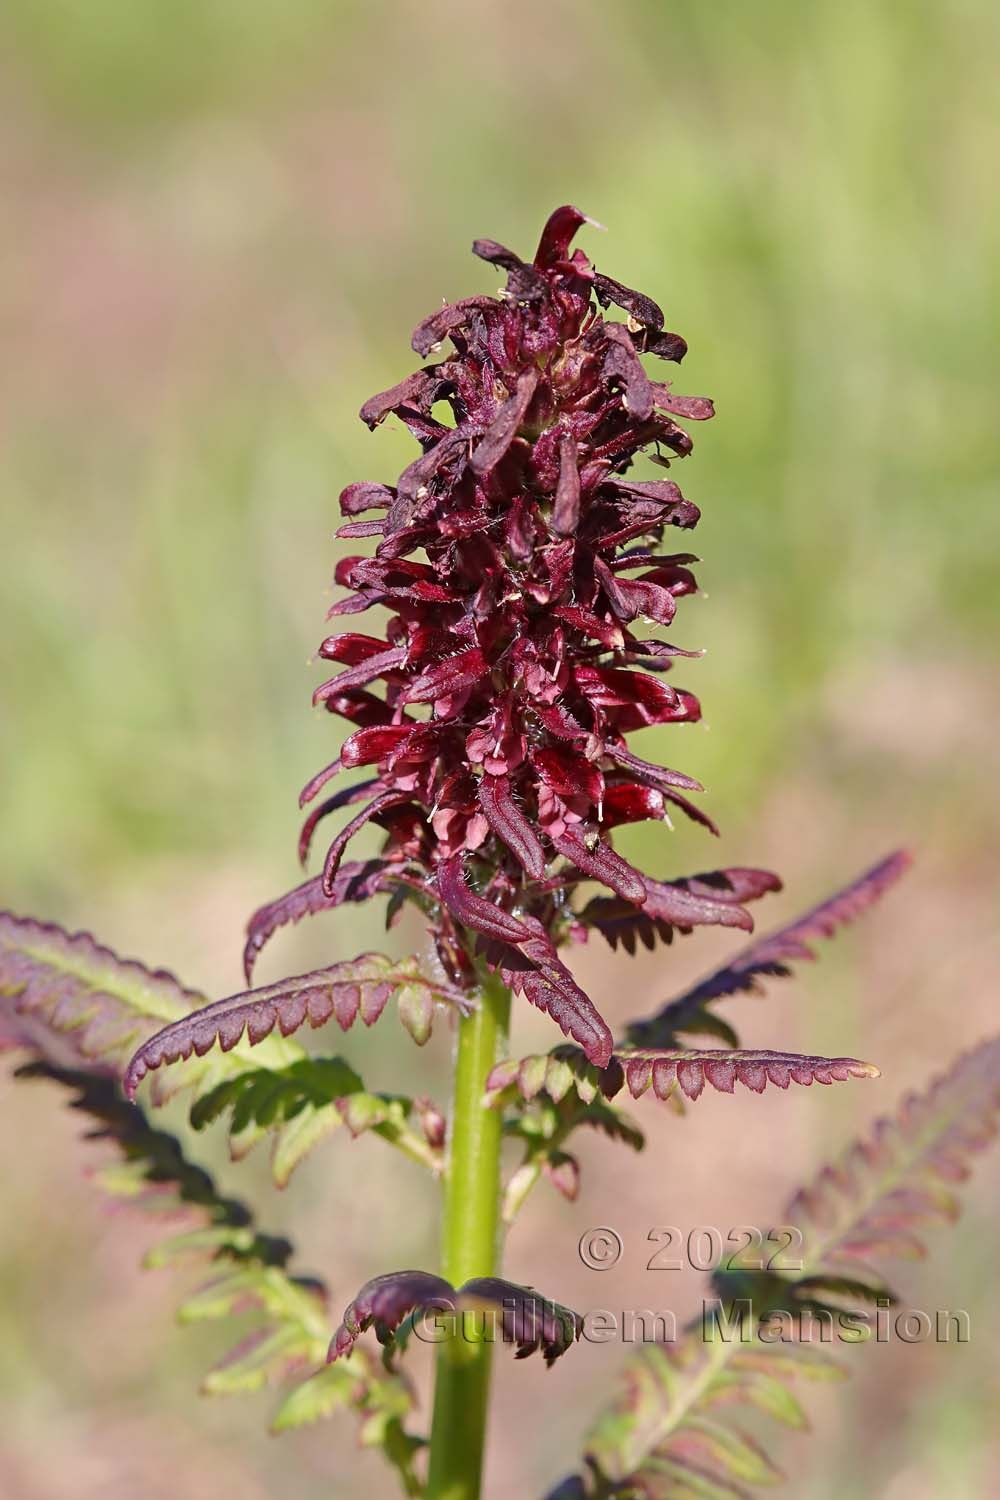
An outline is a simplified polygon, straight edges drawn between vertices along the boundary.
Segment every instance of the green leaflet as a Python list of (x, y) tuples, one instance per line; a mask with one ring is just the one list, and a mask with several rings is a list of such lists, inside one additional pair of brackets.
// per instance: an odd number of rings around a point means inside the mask
[(312, 1149), (345, 1124), (353, 1137), (372, 1130), (418, 1162), (438, 1172), (441, 1155), (411, 1123), (417, 1111), (414, 1102), (406, 1097), (367, 1093), (359, 1075), (341, 1058), (304, 1058), (279, 1071), (255, 1070), (225, 1081), (194, 1101), (190, 1115), (192, 1126), (201, 1130), (230, 1111), (229, 1138), (232, 1155), (241, 1159), (261, 1138), (272, 1137), (272, 1174), (277, 1186), (284, 1187), (301, 1161)]
[(284, 1126), (276, 1134), (272, 1154), (272, 1174), (275, 1184), (280, 1188), (286, 1187), (294, 1171), (310, 1152), (343, 1124), (342, 1115), (335, 1104), (317, 1105), (309, 1103)]
[[(543, 1174), (563, 1196), (573, 1200), (578, 1194), (579, 1164), (561, 1148), (578, 1127), (589, 1126), (640, 1152), (644, 1146), (644, 1136), (625, 1111), (598, 1095), (586, 1103), (575, 1090), (564, 1090), (558, 1099), (553, 1098), (547, 1087), (526, 1101), (516, 1087), (509, 1086), (488, 1096), (493, 1107), (512, 1106), (515, 1112), (504, 1122), (504, 1135), (517, 1137), (525, 1144), (522, 1164), (512, 1173), (504, 1188), (501, 1215), (507, 1224), (513, 1221)], [(553, 1060), (542, 1058), (550, 1072)]]
[(415, 1496), (422, 1493), (422, 1486), (413, 1471), (414, 1458), (426, 1445), (425, 1440), (405, 1432), (403, 1422), (413, 1409), (414, 1397), (408, 1382), (400, 1375), (388, 1373), (367, 1351), (356, 1349), (336, 1362), (325, 1366), (299, 1385), (286, 1397), (272, 1423), (271, 1432), (279, 1433), (312, 1424), (343, 1408), (352, 1408), (361, 1419), (359, 1438), (362, 1446), (382, 1448), (388, 1461), (396, 1468), (405, 1494)]
[(298, 1367), (316, 1363), (315, 1342), (292, 1324), (279, 1325), (256, 1330), (238, 1345), (203, 1378), (202, 1391), (209, 1395), (230, 1395), (250, 1393), (287, 1377)]
[(235, 1227), (226, 1223), (183, 1232), (160, 1242), (145, 1254), (142, 1264), (146, 1269), (161, 1269), (171, 1265), (206, 1256), (238, 1259), (255, 1258), (257, 1235), (252, 1227)]
[(283, 1401), (272, 1423), (272, 1431), (277, 1433), (312, 1424), (330, 1415), (340, 1407), (353, 1405), (357, 1398), (359, 1381), (367, 1378), (367, 1357), (363, 1351), (354, 1351), (350, 1356), (334, 1364), (327, 1365), (295, 1387)]
[(808, 1428), (808, 1420), (802, 1405), (781, 1378), (765, 1371), (741, 1368), (733, 1361), (733, 1367), (717, 1375), (705, 1405), (725, 1405), (732, 1399), (743, 1401), (786, 1426), (800, 1430)]
[(217, 1085), (194, 1101), (190, 1113), (191, 1125), (200, 1131), (230, 1111), (230, 1143), (234, 1156), (241, 1157), (260, 1139), (273, 1129), (280, 1133), (283, 1127), (311, 1109), (320, 1109), (341, 1097), (360, 1091), (363, 1087), (360, 1076), (341, 1058), (303, 1058), (280, 1070), (255, 1068)]

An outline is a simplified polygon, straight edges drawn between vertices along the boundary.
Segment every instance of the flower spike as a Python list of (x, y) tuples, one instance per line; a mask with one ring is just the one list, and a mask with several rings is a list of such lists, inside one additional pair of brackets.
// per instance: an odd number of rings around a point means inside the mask
[[(379, 636), (347, 630), (324, 640), (319, 653), (340, 667), (315, 693), (315, 702), (351, 725), (341, 756), (306, 785), (303, 805), (343, 771), (367, 767), (369, 778), (314, 805), (301, 834), (304, 857), (319, 825), (349, 809), (328, 848), (321, 877), (256, 914), (248, 943), (248, 963), (278, 924), (407, 883), (430, 908), (436, 943), (451, 977), (469, 976), (478, 951), (603, 1067), (610, 1055), (611, 1032), (555, 953), (560, 944), (592, 927), (628, 944), (706, 923), (753, 927), (742, 903), (778, 886), (776, 878), (759, 871), (738, 890), (648, 878), (614, 850), (614, 829), (634, 821), (668, 821), (672, 807), (716, 831), (688, 795), (702, 790), (692, 777), (641, 759), (627, 745), (631, 732), (652, 725), (697, 721), (698, 699), (664, 675), (692, 651), (643, 636), (647, 623), (670, 628), (683, 598), (696, 591), (692, 555), (662, 548), (667, 527), (693, 528), (700, 515), (672, 480), (634, 481), (630, 466), (647, 449), (686, 457), (692, 441), (676, 419), (704, 420), (714, 414), (707, 398), (676, 395), (645, 368), (646, 355), (679, 361), (686, 347), (653, 299), (596, 269), (572, 240), (590, 219), (568, 205), (550, 215), (532, 263), (494, 240), (478, 239), (473, 253), (507, 276), (498, 296), (471, 296), (433, 312), (415, 331), (412, 347), (435, 360), (362, 404), (361, 418), (371, 429), (394, 415), (422, 449), (394, 485), (355, 481), (341, 493), (346, 535), (379, 537), (374, 557), (345, 557), (335, 575), (348, 594), (332, 606), (335, 617), (382, 606), (390, 616)], [(370, 877), (341, 864), (347, 844), (370, 822), (387, 835)], [(594, 881), (609, 893), (574, 903), (577, 887)]]

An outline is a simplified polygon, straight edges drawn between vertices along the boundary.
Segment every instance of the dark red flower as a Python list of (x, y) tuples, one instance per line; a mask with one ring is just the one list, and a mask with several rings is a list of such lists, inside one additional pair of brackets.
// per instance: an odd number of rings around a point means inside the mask
[[(473, 251), (508, 275), (505, 291), (445, 306), (420, 323), (412, 344), (422, 357), (451, 349), (360, 409), (370, 428), (395, 414), (422, 450), (393, 486), (353, 483), (342, 494), (343, 538), (379, 537), (374, 555), (344, 558), (335, 578), (347, 591), (329, 613), (352, 616), (378, 604), (390, 613), (383, 637), (346, 630), (323, 641), (321, 655), (342, 669), (316, 691), (315, 700), (353, 725), (340, 757), (303, 790), (304, 805), (341, 769), (372, 768), (369, 780), (318, 803), (302, 829), (304, 854), (322, 818), (362, 800), (328, 847), (322, 877), (294, 893), (291, 916), (407, 882), (434, 901), (432, 920), (438, 947), (453, 980), (470, 976), (473, 944), (603, 1066), (611, 1052), (611, 1032), (555, 954), (559, 942), (593, 925), (617, 942), (631, 930), (646, 942), (704, 922), (751, 927), (742, 903), (778, 885), (766, 872), (741, 870), (665, 884), (643, 875), (613, 850), (613, 828), (679, 811), (715, 829), (685, 794), (702, 790), (692, 778), (648, 762), (627, 749), (626, 735), (647, 725), (692, 722), (701, 716), (697, 697), (667, 680), (677, 658), (694, 654), (645, 635), (646, 625), (671, 626), (680, 600), (696, 590), (691, 553), (663, 551), (667, 527), (690, 530), (700, 515), (672, 481), (626, 478), (636, 455), (651, 449), (662, 466), (691, 452), (691, 439), (674, 417), (700, 420), (714, 415), (708, 399), (680, 397), (648, 375), (642, 355), (679, 362), (687, 348), (651, 299), (598, 272), (571, 240), (586, 218), (568, 206), (551, 215), (532, 264), (492, 241), (476, 241)], [(350, 838), (370, 821), (387, 833), (380, 861), (344, 881), (341, 861)], [(575, 887), (596, 880), (613, 894), (573, 908)], [(601, 310), (614, 306), (627, 321), (611, 321)], [(274, 905), (255, 933), (275, 923)]]

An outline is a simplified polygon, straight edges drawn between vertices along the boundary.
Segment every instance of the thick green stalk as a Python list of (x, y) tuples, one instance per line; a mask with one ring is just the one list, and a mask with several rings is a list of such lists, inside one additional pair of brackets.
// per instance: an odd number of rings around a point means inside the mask
[[(496, 1274), (500, 1220), (500, 1184), (501, 1112), (483, 1105), (486, 1080), (507, 1037), (511, 995), (497, 978), (485, 977), (476, 1011), (459, 1021), (459, 1027), (448, 1165), (444, 1186), (444, 1215), (442, 1245), (442, 1275), (457, 1288), (471, 1278)], [(486, 1428), (492, 1351), (490, 1341), (470, 1339), (461, 1330), (438, 1350), (427, 1500), (479, 1500)]]

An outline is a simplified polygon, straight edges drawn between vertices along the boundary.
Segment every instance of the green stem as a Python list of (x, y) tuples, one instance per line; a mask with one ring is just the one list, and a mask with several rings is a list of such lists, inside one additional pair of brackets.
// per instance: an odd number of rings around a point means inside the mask
[[(483, 1106), (486, 1080), (509, 1030), (510, 994), (498, 979), (488, 976), (483, 981), (478, 1009), (459, 1023), (448, 1168), (445, 1179), (442, 1275), (457, 1288), (471, 1278), (493, 1275), (497, 1268), (500, 1219), (500, 1163), (502, 1112)], [(469, 1340), (461, 1330), (438, 1350), (427, 1500), (479, 1500), (489, 1394), (491, 1347), (489, 1340)]]

